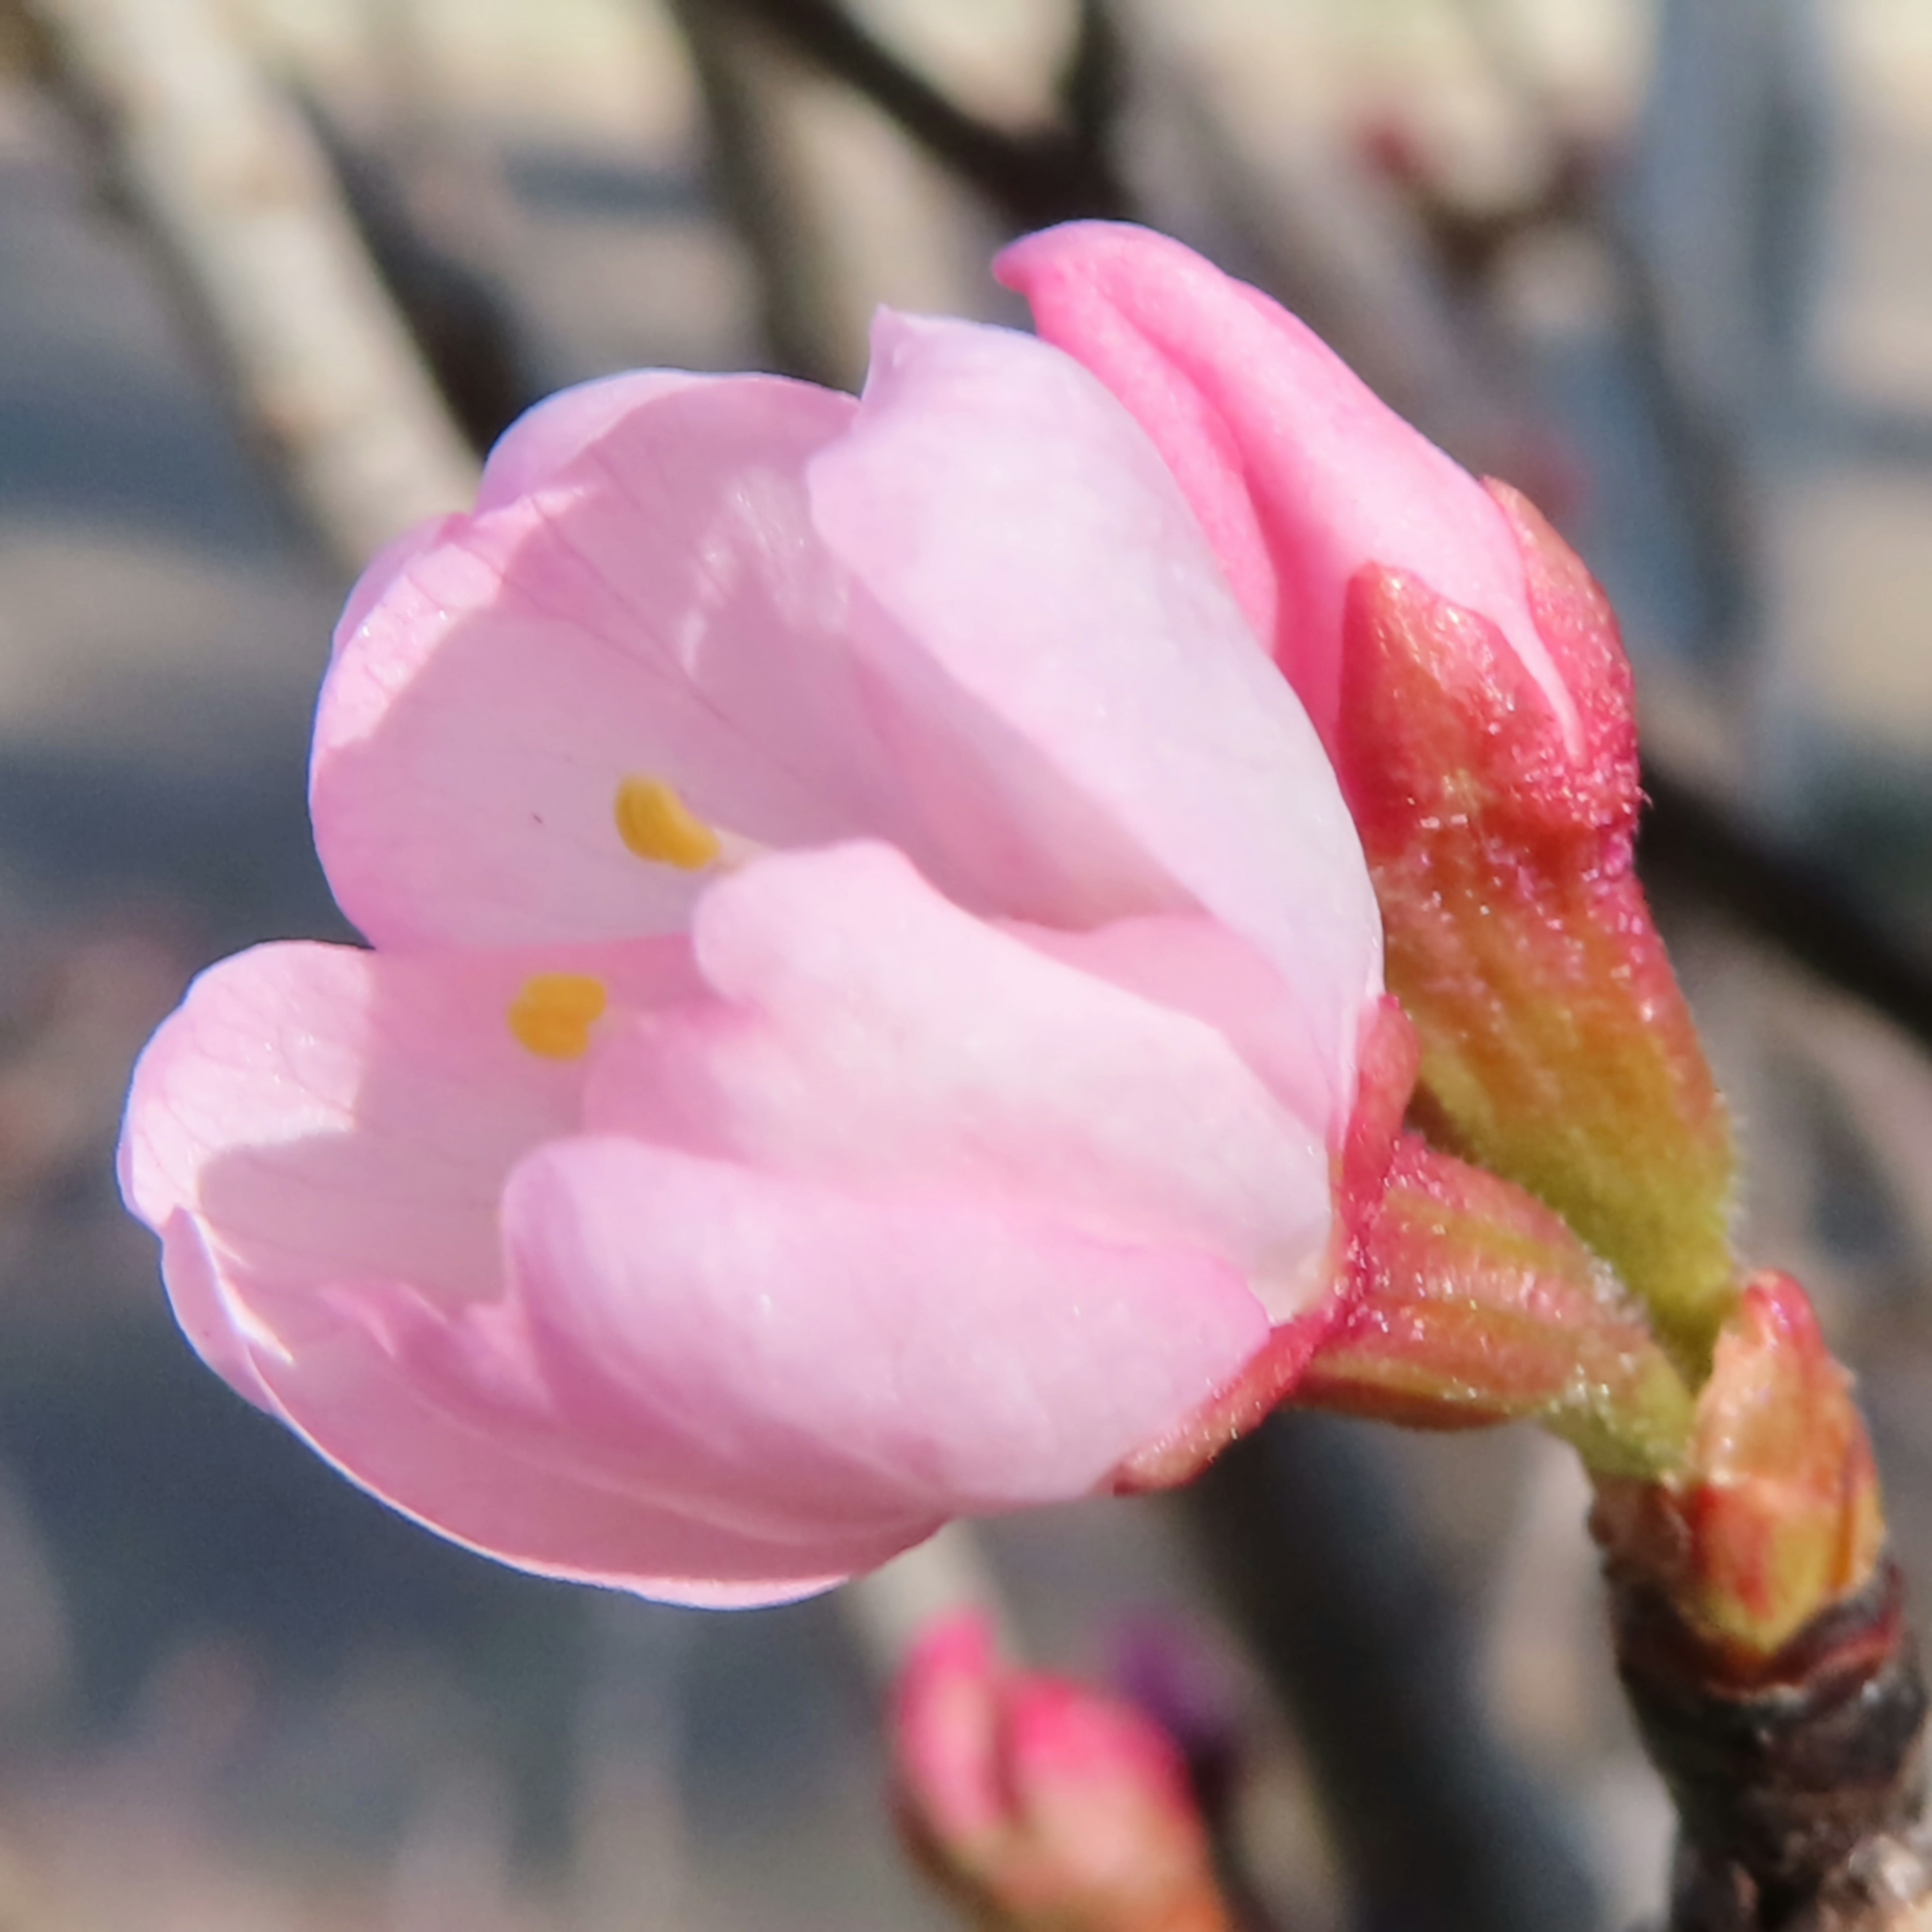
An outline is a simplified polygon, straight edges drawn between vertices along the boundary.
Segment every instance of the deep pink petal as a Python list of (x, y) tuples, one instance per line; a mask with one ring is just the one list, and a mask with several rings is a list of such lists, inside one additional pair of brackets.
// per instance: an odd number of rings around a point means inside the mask
[(1575, 708), (1531, 618), (1521, 553), (1505, 520), (1480, 484), (1381, 402), (1310, 329), (1258, 292), (1224, 275), (1179, 242), (1129, 225), (1076, 222), (1024, 238), (999, 258), (998, 276), (1030, 301), (1041, 334), (1091, 368), (1148, 430), (1184, 489), (1246, 607), (1330, 744), (1337, 712), (1343, 598), (1348, 581), (1371, 561), (1416, 574), (1440, 595), (1497, 622), (1575, 740)]
[(1210, 1024), (1054, 958), (952, 906), (890, 848), (863, 845), (764, 859), (716, 888), (699, 906), (692, 940), (699, 968), (722, 1000), (645, 1016), (614, 1039), (601, 1058), (586, 1102), (589, 1124), (885, 1197), (969, 1196), (1024, 1202), (1112, 1239), (1196, 1246), (1238, 1268), (1276, 1319), (1298, 1312), (1328, 1291), (1331, 1124), (1325, 1090), (1298, 1118)]
[(1182, 496), (1147, 436), (1094, 378), (1058, 350), (1003, 330), (884, 314), (874, 326), (873, 368), (856, 423), (812, 464), (810, 491), (816, 524), (877, 602), (856, 604), (854, 622), (899, 627), (958, 685), (1054, 761), (1068, 784), (1126, 832), (1172, 884), (1167, 902), (1121, 907), (1123, 914), (1203, 908), (1261, 948), (1298, 988), (1312, 1052), (1332, 1066), (1334, 1092), (1352, 1090), (1353, 1036), (1362, 1003), (1380, 987), (1380, 922), (1358, 844), (1325, 755), (1300, 705), (1260, 651)]
[[(245, 1284), (304, 1290), (364, 1276), (407, 1279), (430, 1293), (458, 1300), (494, 1292), (500, 1275), (496, 1216), (502, 1184), (514, 1162), (540, 1141), (577, 1128), (586, 1066), (537, 1058), (515, 1042), (506, 1023), (509, 1004), (532, 970), (562, 966), (598, 974), (610, 988), (615, 1010), (688, 993), (694, 982), (682, 944), (663, 940), (568, 953), (386, 956), (346, 947), (302, 944), (261, 946), (203, 973), (144, 1052), (135, 1074), (119, 1154), (124, 1193), (134, 1211), (159, 1233), (186, 1212), (221, 1274)], [(211, 1360), (219, 1352), (203, 1262), (177, 1236), (182, 1258), (169, 1269), (184, 1324)]]
[(998, 1696), (1007, 1678), (996, 1653), (990, 1618), (978, 1610), (947, 1612), (921, 1630), (895, 1684), (888, 1732), (899, 1794), (911, 1804), (921, 1838), (964, 1863), (996, 1848), (996, 1834), (1010, 1826), (1012, 1794), (1000, 1772)]

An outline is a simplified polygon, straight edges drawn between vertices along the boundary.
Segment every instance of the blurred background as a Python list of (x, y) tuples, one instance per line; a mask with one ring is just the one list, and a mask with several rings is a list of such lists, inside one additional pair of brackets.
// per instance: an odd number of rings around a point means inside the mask
[(1300, 1418), (1271, 1429), (1185, 1500), (1086, 1506), (960, 1534), (865, 1589), (782, 1611), (706, 1616), (532, 1582), (441, 1545), (348, 1489), (194, 1364), (166, 1316), (150, 1240), (118, 1210), (109, 1156), (130, 1060), (201, 963), (262, 937), (343, 934), (309, 848), (302, 796), (308, 723), (335, 610), (358, 562), (388, 534), (465, 499), (479, 448), (550, 388), (622, 367), (773, 368), (852, 385), (875, 303), (1022, 321), (986, 266), (1001, 238), (1073, 214), (1127, 214), (1172, 231), (1286, 299), (1454, 454), (1542, 502), (1612, 588), (1639, 668), (1654, 810), (1645, 863), (1743, 1127), (1752, 1250), (1803, 1274), (1864, 1390), (1918, 1600), (1932, 1603), (1932, 13), (1922, 0), (0, 0), (0, 1932), (862, 1932), (943, 1922), (902, 1864), (879, 1803), (878, 1688), (919, 1610), (960, 1592), (993, 1598), (1030, 1660), (1125, 1680), (1184, 1726), (1257, 1922), (1295, 1932), (1629, 1925), (1659, 1900), (1670, 1820), (1624, 1724), (1601, 1632), (1581, 1480), (1564, 1454), (1524, 1433), (1424, 1440)]

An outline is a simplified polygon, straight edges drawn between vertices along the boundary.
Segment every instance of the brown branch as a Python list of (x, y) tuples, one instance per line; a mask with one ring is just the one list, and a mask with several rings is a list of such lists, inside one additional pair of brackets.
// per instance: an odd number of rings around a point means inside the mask
[(1736, 1683), (1662, 1594), (1612, 1564), (1610, 1582), (1618, 1666), (1648, 1752), (1670, 1790), (1682, 1826), (1670, 1922), (1672, 1932), (1902, 1932), (1924, 1924), (1932, 1888), (1924, 1811), (1927, 1692), (1905, 1615), (1901, 1579), (1889, 1563), (1858, 1596), (1834, 1606), (1787, 1644), (1768, 1670), (1749, 1684)]
[(983, 196), (1016, 229), (1030, 229), (1081, 216), (1126, 218), (1131, 201), (1107, 154), (1120, 67), (1116, 36), (1102, 0), (1082, 0), (1081, 32), (1060, 92), (1070, 114), (1070, 127), (1020, 134), (1000, 129), (970, 114), (856, 22), (835, 0), (692, 0), (694, 5), (728, 6), (768, 32), (794, 53), (862, 94), (928, 154)]
[(32, 0), (30, 11), (50, 50), (56, 85), (106, 136), (130, 200), (196, 304), (235, 376), (250, 424), (276, 449), (297, 496), (344, 566), (358, 569), (374, 549), (412, 524), (464, 505), (474, 494), (476, 468), (362, 244), (327, 160), (298, 110), (262, 76), (208, 0)]

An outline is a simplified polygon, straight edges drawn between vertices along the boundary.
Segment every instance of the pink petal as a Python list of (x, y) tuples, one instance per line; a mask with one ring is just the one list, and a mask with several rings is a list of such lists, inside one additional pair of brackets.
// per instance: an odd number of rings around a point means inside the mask
[(623, 373), (575, 385), (550, 396), (527, 410), (509, 428), (491, 450), (479, 489), (476, 508), (478, 514), (508, 506), (523, 496), (552, 487), (572, 488), (573, 466), (584, 454), (635, 412), (659, 398), (701, 383), (724, 380), (680, 370), (648, 370)]
[(201, 1359), (247, 1400), (272, 1413), (276, 1404), (255, 1369), (251, 1339), (256, 1324), (230, 1296), (201, 1224), (187, 1208), (178, 1207), (170, 1210), (157, 1229), (162, 1238), (162, 1276), (177, 1323)]
[(431, 519), (402, 532), (380, 548), (368, 561), (350, 592), (332, 637), (332, 662), (338, 657), (384, 598), (406, 578), (409, 570), (418, 558), (429, 554), (459, 530), (464, 520), (453, 514)]
[(627, 1454), (664, 1500), (755, 1534), (812, 1522), (862, 1530), (1066, 1498), (1094, 1490), (1124, 1457), (1188, 1414), (1266, 1341), (1266, 1319), (1232, 1270), (1204, 1253), (1106, 1242), (992, 1200), (902, 1204), (860, 1202), (834, 1190), (614, 1138), (553, 1144), (520, 1166), (504, 1200), (505, 1233), (515, 1294), (557, 1408), (573, 1432)]
[(136, 1069), (119, 1153), (124, 1193), (136, 1214), (162, 1232), (184, 1211), (194, 1221), (212, 1264), (177, 1236), (168, 1257), (170, 1282), (185, 1327), (224, 1374), (206, 1266), (239, 1283), (306, 1290), (365, 1276), (409, 1280), (431, 1294), (456, 1300), (492, 1292), (500, 1276), (496, 1214), (502, 1184), (516, 1160), (543, 1139), (574, 1130), (580, 1118), (586, 1065), (539, 1058), (515, 1043), (506, 1024), (509, 1004), (531, 971), (562, 967), (597, 973), (618, 1007), (672, 997), (693, 984), (683, 946), (662, 940), (575, 952), (392, 957), (316, 944), (264, 946), (203, 973), (144, 1052)]
[(1574, 705), (1531, 618), (1521, 554), (1506, 521), (1479, 483), (1383, 404), (1310, 330), (1257, 291), (1226, 276), (1178, 242), (1130, 226), (1084, 221), (1025, 238), (999, 258), (999, 278), (1028, 297), (1042, 335), (1080, 358), (1132, 412), (1155, 441), (1193, 506), (1248, 612), (1331, 745), (1337, 716), (1343, 598), (1349, 580), (1370, 561), (1416, 574), (1442, 597), (1478, 611), (1498, 625), (1553, 707), (1574, 749), (1578, 730)]
[(386, 554), (353, 598), (318, 716), (311, 796), (319, 848), (339, 902), (370, 938), (386, 946), (596, 940), (678, 927), (704, 879), (634, 856), (620, 839), (613, 807), (623, 779), (635, 773), (670, 782), (701, 819), (756, 844), (787, 848), (865, 833), (891, 838), (964, 904), (1077, 924), (1150, 907), (1172, 893), (1131, 842), (1000, 718), (988, 715), (902, 633), (867, 637), (851, 616), (854, 586), (811, 527), (802, 478), (809, 458), (850, 423), (851, 399), (764, 377), (684, 380), (654, 374), (566, 393), (525, 419), (493, 459), (478, 514), (430, 527)]
[(1203, 908), (1261, 948), (1296, 987), (1313, 1055), (1333, 1068), (1335, 1091), (1351, 1090), (1354, 1034), (1364, 999), (1380, 988), (1380, 922), (1360, 850), (1328, 760), (1298, 702), (1264, 658), (1156, 448), (1094, 379), (1058, 350), (998, 329), (886, 315), (875, 323), (873, 369), (856, 424), (811, 465), (810, 493), (817, 526), (878, 602), (855, 605), (853, 622), (914, 637), (956, 684), (1052, 760), (1069, 787), (1126, 832), (1171, 884), (1166, 898), (1118, 908), (1122, 914)]
[(1224, 1269), (1198, 1256), (1114, 1247), (976, 1207), (881, 1209), (630, 1142), (579, 1139), (542, 1148), (518, 1170), (503, 1202), (510, 1298), (449, 1309), (398, 1282), (351, 1282), (319, 1294), (224, 1287), (266, 1396), (281, 1417), (362, 1486), (439, 1532), (520, 1566), (698, 1604), (773, 1601), (809, 1592), (910, 1546), (959, 1509), (1004, 1508), (1085, 1492), (1133, 1447), (1191, 1410), (1266, 1339), (1259, 1310)]
[[(551, 484), (590, 445), (629, 413), (656, 397), (710, 379), (680, 371), (646, 370), (617, 375), (578, 385), (559, 392), (526, 411), (504, 434), (491, 452), (478, 490), (478, 512), (504, 508), (520, 496)], [(350, 595), (334, 632), (334, 648), (338, 653), (417, 559), (449, 540), (466, 520), (452, 516), (432, 520), (392, 539), (369, 561)]]
[[(810, 1595), (886, 1561), (937, 1528), (937, 1517), (881, 1529), (812, 1524), (797, 1533), (760, 1538), (659, 1501), (634, 1466), (618, 1466), (584, 1439), (568, 1414), (532, 1414), (488, 1385), (470, 1386), (423, 1366), (424, 1334), (447, 1342), (451, 1318), (398, 1284), (362, 1283), (320, 1298), (279, 1298), (280, 1325), (254, 1351), (261, 1383), (278, 1415), (344, 1474), (384, 1502), (438, 1533), (494, 1558), (544, 1575), (625, 1588), (664, 1600), (718, 1608), (772, 1604)], [(412, 1317), (418, 1331), (412, 1353), (407, 1339)]]
[(854, 745), (866, 722), (832, 649), (844, 592), (807, 533), (799, 473), (806, 456), (848, 419), (850, 400), (799, 385), (758, 377), (598, 392), (629, 405), (559, 465), (552, 460), (601, 410), (577, 404), (534, 417), (506, 445), (500, 476), (543, 486), (482, 511), (411, 555), (338, 652), (319, 712), (310, 795), (318, 845), (339, 903), (376, 943), (388, 946), (598, 940), (679, 926), (703, 877), (636, 858), (622, 843), (614, 812), (619, 786), (633, 773), (670, 782), (699, 816), (759, 841), (818, 839), (856, 830), (866, 821), (848, 771), (875, 763)]
[(1330, 1137), (1347, 1112), (1350, 1096), (1333, 1090), (1333, 1058), (1315, 1056), (1307, 1030), (1298, 1022), (1295, 993), (1280, 971), (1254, 946), (1210, 919), (1197, 915), (1121, 920), (1086, 932), (1071, 932), (1015, 923), (1006, 929), (1033, 950), (1154, 1003), (1202, 1021), (1220, 1032), (1280, 1101), (1319, 1134)]
[(1325, 1294), (1330, 1226), (1330, 1096), (1317, 1093), (1311, 1118), (1290, 1112), (1212, 1025), (1059, 962), (957, 909), (890, 848), (866, 845), (764, 859), (717, 886), (699, 906), (692, 940), (700, 970), (722, 1000), (645, 1016), (611, 1042), (591, 1081), (586, 1118), (595, 1131), (614, 1130), (880, 1196), (1024, 1202), (1108, 1239), (1195, 1246), (1234, 1265), (1277, 1320)]

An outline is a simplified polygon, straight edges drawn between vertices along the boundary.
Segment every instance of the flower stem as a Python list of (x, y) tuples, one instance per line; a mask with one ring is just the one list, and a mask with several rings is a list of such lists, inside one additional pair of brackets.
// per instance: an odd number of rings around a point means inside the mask
[(1681, 1822), (1670, 1932), (1902, 1932), (1932, 1921), (1932, 1844), (1927, 1834), (1922, 1752), (1928, 1701), (1896, 1567), (1888, 1561), (1861, 1592), (1823, 1612), (1743, 1682), (1730, 1658), (1692, 1630), (1664, 1592), (1612, 1559), (1608, 1570), (1617, 1664), (1647, 1750), (1669, 1787)]

